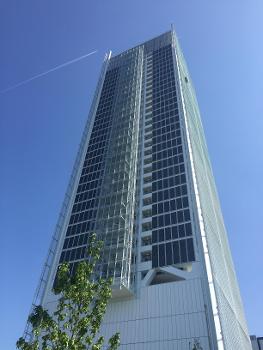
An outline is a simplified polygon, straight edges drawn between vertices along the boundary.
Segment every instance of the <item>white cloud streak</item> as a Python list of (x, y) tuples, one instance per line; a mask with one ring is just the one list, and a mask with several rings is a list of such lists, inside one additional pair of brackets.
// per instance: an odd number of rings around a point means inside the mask
[(52, 68), (42, 73), (36, 75), (20, 82), (7, 88), (0, 91), (1, 95), (2, 94), (15, 89), (32, 81), (39, 78), (44, 76), (59, 69), (67, 66), (71, 64), (79, 61), (83, 59), (96, 53), (98, 51), (96, 50), (81, 56), (59, 65)]

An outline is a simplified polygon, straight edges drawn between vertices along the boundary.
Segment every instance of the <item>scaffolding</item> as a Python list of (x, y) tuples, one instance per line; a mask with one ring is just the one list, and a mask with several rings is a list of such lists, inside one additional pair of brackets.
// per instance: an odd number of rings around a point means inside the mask
[[(136, 178), (138, 151), (140, 104), (143, 60), (143, 49), (138, 47), (121, 58), (119, 76), (113, 115), (113, 125), (110, 136), (110, 140), (105, 163), (105, 170), (95, 229), (100, 238), (104, 243), (103, 252), (100, 264), (98, 268), (98, 273), (103, 277), (113, 277), (113, 289), (116, 290), (124, 288), (128, 291), (132, 290), (131, 281), (132, 281), (131, 274), (134, 222), (135, 194), (136, 190)], [(113, 61), (113, 67), (116, 62)]]

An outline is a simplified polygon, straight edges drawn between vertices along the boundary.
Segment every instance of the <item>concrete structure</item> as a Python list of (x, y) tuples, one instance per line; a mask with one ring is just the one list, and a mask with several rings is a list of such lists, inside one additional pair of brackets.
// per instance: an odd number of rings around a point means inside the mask
[(114, 277), (113, 299), (109, 306), (101, 331), (107, 337), (117, 330), (121, 332), (121, 350), (188, 350), (194, 347), (205, 350), (250, 350), (251, 346), (239, 291), (211, 167), (195, 94), (185, 62), (174, 32), (170, 31), (113, 57), (110, 54), (106, 56), (70, 183), (35, 301), (50, 309), (54, 307), (54, 297), (51, 291), (59, 262), (68, 261), (73, 271), (77, 262), (85, 258), (86, 245), (90, 232), (95, 231), (104, 241), (102, 258), (98, 268), (98, 275)]

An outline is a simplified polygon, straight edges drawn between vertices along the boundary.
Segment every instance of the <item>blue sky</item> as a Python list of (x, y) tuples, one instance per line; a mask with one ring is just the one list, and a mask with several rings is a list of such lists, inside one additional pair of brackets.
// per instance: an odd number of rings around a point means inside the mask
[(96, 49), (98, 53), (78, 62), (11, 91), (0, 94), (1, 215), (1, 254), (2, 280), (0, 292), (1, 328), (0, 349), (10, 350), (15, 348), (15, 342), (22, 333), (62, 202), (105, 52), (111, 49), (115, 54), (165, 31), (174, 23), (196, 90), (219, 194), (250, 332), (262, 336), (263, 291), (262, 270), (262, 189), (263, 167), (262, 153), (263, 145), (263, 97), (263, 50), (262, 46), (263, 28), (262, 14), (263, 4), (260, 0), (223, 0), (219, 1), (203, 0), (180, 0), (86, 1), (51, 0), (41, 1), (29, 0), (25, 1), (1, 0), (0, 5), (0, 40), (1, 44), (0, 67), (0, 90)]

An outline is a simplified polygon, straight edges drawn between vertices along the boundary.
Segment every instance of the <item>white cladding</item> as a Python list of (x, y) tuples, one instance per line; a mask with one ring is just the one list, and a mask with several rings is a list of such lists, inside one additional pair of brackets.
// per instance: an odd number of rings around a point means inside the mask
[(121, 333), (122, 343), (121, 350), (131, 350), (152, 349), (156, 350), (165, 349), (189, 350), (189, 343), (193, 345), (195, 338), (198, 338), (204, 350), (209, 349), (208, 334), (202, 289), (201, 280), (197, 279), (150, 286), (142, 288), (138, 296), (131, 300), (119, 301), (110, 304), (104, 322), (102, 329), (102, 333), (107, 337), (117, 330)]
[[(108, 307), (101, 330), (101, 334), (105, 336), (106, 340), (110, 338), (115, 332), (120, 332), (121, 336), (121, 343), (120, 350), (189, 350), (197, 339), (204, 350), (212, 349), (208, 335), (209, 331), (207, 319), (207, 311), (205, 305), (203, 283), (200, 274), (200, 263), (194, 263), (193, 271), (188, 273), (187, 280), (147, 286), (140, 288), (136, 296), (128, 299), (120, 299), (109, 303)], [(46, 298), (45, 307), (50, 310), (54, 310), (55, 303), (53, 295), (50, 293)]]

